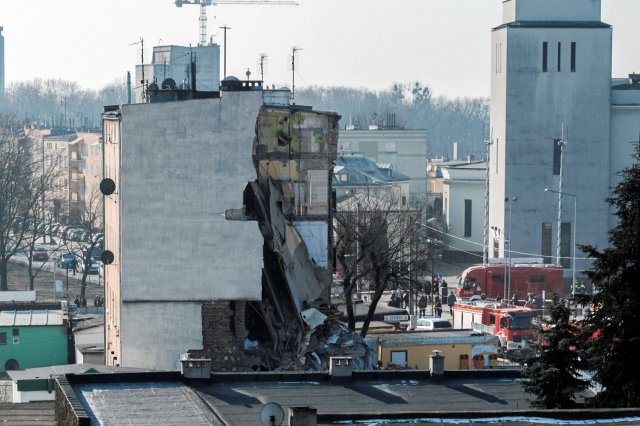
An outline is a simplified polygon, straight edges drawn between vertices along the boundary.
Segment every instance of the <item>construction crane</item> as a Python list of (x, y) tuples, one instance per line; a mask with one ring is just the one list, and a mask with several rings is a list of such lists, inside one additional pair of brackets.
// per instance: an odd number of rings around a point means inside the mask
[(200, 6), (199, 26), (200, 30), (200, 37), (199, 44), (203, 46), (207, 44), (207, 19), (206, 6), (214, 6), (218, 4), (254, 4), (277, 5), (297, 5), (296, 1), (282, 0), (175, 0), (176, 7), (182, 7), (183, 4), (199, 4)]

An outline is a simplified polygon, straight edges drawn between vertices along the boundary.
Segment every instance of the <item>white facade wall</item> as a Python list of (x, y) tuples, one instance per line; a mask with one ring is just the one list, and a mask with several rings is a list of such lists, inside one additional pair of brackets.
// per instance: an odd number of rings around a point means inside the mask
[[(449, 234), (455, 237), (450, 240), (451, 246), (448, 250), (482, 253), (484, 242), (484, 216), (485, 172), (481, 169), (468, 169), (442, 168), (444, 210)], [(471, 200), (471, 235), (465, 235), (465, 200)]]
[[(608, 208), (605, 202), (610, 184), (610, 155), (609, 148), (610, 126), (611, 28), (600, 23), (598, 14), (597, 21), (586, 23), (523, 23), (498, 27), (492, 32), (491, 125), (493, 132), (490, 177), (490, 226), (496, 227), (501, 248), (499, 256), (506, 257), (504, 235), (507, 230), (508, 205), (504, 197), (518, 197), (518, 202), (512, 202), (511, 249), (517, 256), (540, 256), (542, 248), (542, 222), (552, 222), (552, 256), (556, 254), (557, 217), (558, 201), (556, 194), (544, 193), (545, 188), (558, 189), (558, 176), (553, 173), (554, 150), (553, 141), (560, 138), (564, 126), (567, 143), (564, 151), (563, 192), (577, 194), (579, 215), (576, 241), (581, 244), (594, 244), (602, 247), (607, 244), (607, 230), (601, 225), (608, 222)], [(589, 18), (599, 6), (595, 0), (582, 1), (566, 0), (554, 2), (555, 9), (546, 2), (518, 1), (522, 6), (522, 18), (552, 20), (583, 20)], [(573, 198), (563, 197), (562, 222), (573, 222)], [(542, 71), (543, 41), (548, 43), (547, 72)], [(576, 43), (576, 72), (570, 71), (572, 42)], [(557, 71), (558, 43), (561, 43), (561, 70)]]
[[(257, 176), (251, 158), (257, 113), (262, 103), (261, 92), (225, 92), (223, 98), (122, 106), (120, 130), (105, 126), (105, 176), (116, 181), (116, 194), (105, 199), (105, 250), (115, 250), (115, 262), (105, 268), (106, 345), (107, 364), (162, 370), (175, 370), (180, 354), (190, 349), (202, 348), (201, 304), (206, 301), (227, 300), (261, 300), (262, 238), (256, 222), (227, 221), (224, 217), (225, 210), (242, 208), (244, 187)], [(109, 141), (116, 138), (118, 130), (121, 134), (118, 144)]]
[[(617, 173), (633, 164), (633, 156), (635, 144), (640, 143), (640, 83), (635, 90), (612, 90), (611, 123), (611, 167), (610, 171), (611, 179), (611, 186), (614, 187), (620, 182), (621, 176)], [(612, 215), (616, 212), (612, 208), (609, 224), (610, 228), (616, 225), (618, 218)]]
[(524, 21), (599, 21), (601, 16), (601, 0), (503, 0), (503, 22)]

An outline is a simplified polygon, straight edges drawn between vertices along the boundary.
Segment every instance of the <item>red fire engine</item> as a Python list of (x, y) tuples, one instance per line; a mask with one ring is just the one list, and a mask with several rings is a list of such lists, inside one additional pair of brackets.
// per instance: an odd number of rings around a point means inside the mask
[(487, 299), (493, 299), (504, 296), (507, 287), (507, 298), (515, 294), (521, 300), (526, 298), (529, 293), (539, 296), (544, 292), (550, 296), (554, 293), (564, 296), (563, 275), (562, 266), (539, 263), (522, 263), (512, 261), (510, 267), (508, 262), (496, 263), (491, 263), (487, 265), (474, 265), (464, 270), (459, 279), (456, 295), (461, 298), (468, 298), (474, 295), (480, 295), (484, 293)]
[(479, 301), (470, 303), (456, 303), (453, 308), (453, 323), (454, 329), (469, 329), (497, 336), (500, 340), (502, 348), (508, 358), (521, 360), (534, 354), (537, 344), (537, 338), (531, 323), (538, 314), (536, 310), (521, 306), (509, 306), (487, 301)]

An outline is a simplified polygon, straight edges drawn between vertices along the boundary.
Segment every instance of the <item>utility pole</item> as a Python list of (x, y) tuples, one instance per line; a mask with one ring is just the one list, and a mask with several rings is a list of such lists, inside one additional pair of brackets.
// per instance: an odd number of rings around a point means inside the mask
[(564, 139), (564, 123), (562, 129), (561, 139), (557, 142), (560, 149), (560, 165), (559, 170), (558, 193), (558, 201), (557, 224), (557, 231), (556, 252), (557, 264), (561, 264), (561, 238), (562, 216), (562, 203), (563, 181), (563, 153), (566, 142)]
[(489, 224), (489, 186), (490, 164), (490, 149), (493, 142), (492, 133), (490, 139), (485, 141), (486, 149), (486, 163), (485, 186), (484, 213), (484, 222), (483, 235), (484, 239), (483, 252), (483, 266), (486, 266), (488, 262), (489, 242), (489, 230), (488, 232)]
[(295, 56), (297, 51), (302, 50), (301, 48), (293, 47), (292, 50), (292, 60), (291, 64), (292, 68), (292, 92), (291, 97), (293, 101), (295, 98)]
[(232, 29), (232, 28), (225, 25), (226, 26), (219, 27), (219, 28), (224, 30), (223, 35), (224, 51), (223, 64), (224, 62), (223, 75), (223, 79), (226, 78), (227, 74), (227, 30)]

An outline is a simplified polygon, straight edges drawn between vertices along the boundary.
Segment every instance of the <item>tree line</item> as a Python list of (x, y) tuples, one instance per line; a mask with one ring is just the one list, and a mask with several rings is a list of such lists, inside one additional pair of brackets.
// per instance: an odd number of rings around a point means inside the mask
[(11, 114), (15, 119), (24, 121), (45, 128), (63, 128), (87, 131), (101, 129), (101, 114), (105, 105), (121, 104), (127, 102), (127, 90), (126, 81), (115, 80), (111, 83), (98, 90), (88, 89), (82, 89), (76, 82), (60, 79), (45, 79), (37, 78), (31, 81), (19, 82), (12, 82), (5, 90), (5, 98), (0, 111)]
[(377, 91), (361, 88), (335, 87), (310, 87), (296, 90), (295, 97), (296, 103), (312, 105), (314, 109), (335, 111), (342, 116), (341, 127), (351, 123), (357, 129), (366, 129), (372, 124), (385, 127), (392, 127), (408, 129), (427, 129), (428, 147), (428, 155), (432, 158), (437, 157), (452, 158), (453, 142), (459, 142), (459, 156), (472, 155), (479, 161), (485, 155), (483, 141), (488, 138), (489, 117), (489, 98), (450, 98), (443, 96), (434, 97), (428, 86), (419, 82), (412, 83), (397, 83), (387, 90)]
[[(342, 127), (352, 123), (356, 129), (366, 129), (372, 124), (387, 127), (410, 129), (426, 129), (428, 134), (428, 156), (451, 158), (454, 142), (458, 142), (460, 156), (474, 155), (479, 160), (484, 154), (484, 146), (482, 142), (486, 139), (489, 119), (489, 98), (449, 98), (445, 96), (433, 96), (428, 85), (418, 82), (407, 83), (395, 83), (389, 89), (378, 91), (362, 88), (313, 86), (296, 90), (296, 103), (310, 105), (319, 110), (332, 110), (342, 115)], [(41, 126), (88, 130), (101, 128), (100, 116), (105, 105), (123, 104), (127, 102), (127, 88), (125, 80), (116, 80), (98, 90), (80, 88), (76, 82), (59, 79), (37, 79), (30, 81), (12, 83), (7, 87), (2, 111), (11, 113), (17, 118), (28, 120)]]

